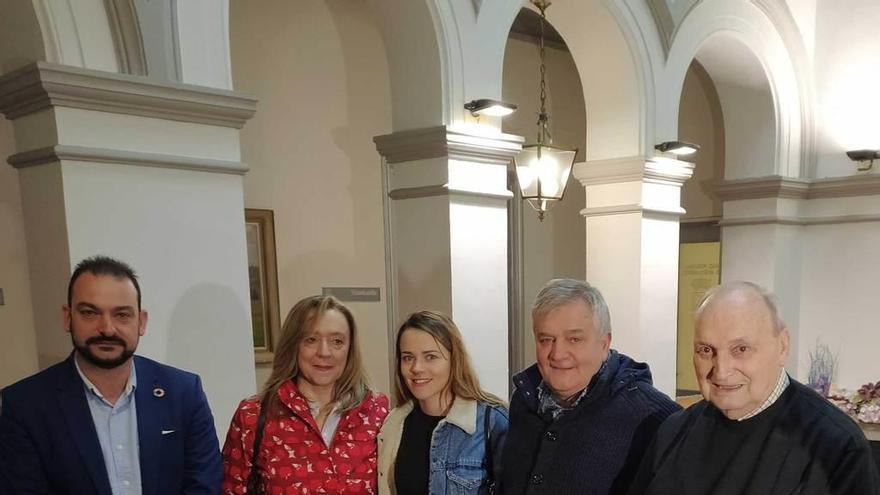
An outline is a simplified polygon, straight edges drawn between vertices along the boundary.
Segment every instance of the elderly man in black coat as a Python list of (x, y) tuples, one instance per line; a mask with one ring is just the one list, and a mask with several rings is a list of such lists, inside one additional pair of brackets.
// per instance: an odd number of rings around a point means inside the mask
[(816, 393), (789, 377), (783, 366), (789, 351), (789, 334), (780, 318), (773, 297), (759, 286), (746, 282), (731, 282), (709, 290), (698, 308), (695, 321), (694, 360), (696, 374), (704, 400), (671, 417), (661, 426), (630, 491), (631, 495), (654, 494), (818, 494), (880, 495), (880, 483), (867, 440), (855, 422)]

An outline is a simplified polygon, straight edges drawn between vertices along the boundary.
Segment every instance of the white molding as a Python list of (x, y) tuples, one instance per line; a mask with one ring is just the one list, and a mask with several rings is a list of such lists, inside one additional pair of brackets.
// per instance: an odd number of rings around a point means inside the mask
[(778, 176), (719, 181), (715, 183), (714, 190), (715, 196), (724, 201), (764, 198), (789, 198), (802, 199), (806, 198), (810, 187), (810, 180), (800, 178), (789, 178)]
[(133, 75), (148, 76), (148, 69), (146, 55), (136, 7), (133, 0), (103, 0), (113, 41), (120, 72)]
[(184, 84), (151, 81), (143, 77), (112, 73), (42, 62), (36, 62), (0, 77), (0, 112), (10, 120), (55, 106), (76, 108), (235, 128), (240, 128), (255, 114), (257, 99), (253, 96), (231, 91)]
[(452, 188), (445, 184), (432, 185), (396, 189), (389, 192), (388, 197), (393, 200), (400, 200), (441, 196), (451, 196), (497, 199), (506, 201), (513, 198), (514, 194), (510, 191), (496, 192), (485, 192), (468, 190), (464, 189)]
[(377, 150), (384, 158), (387, 164), (404, 162), (441, 157), (487, 163), (507, 164), (521, 151), (524, 140), (521, 136), (500, 133), (496, 135), (479, 135), (451, 129), (445, 126), (425, 128), (398, 132), (373, 137)]
[(573, 169), (573, 175), (584, 186), (640, 181), (672, 185), (681, 185), (692, 176), (694, 167), (693, 163), (661, 157), (653, 157), (633, 156), (620, 158), (576, 163)]
[(718, 224), (723, 227), (761, 225), (772, 224), (802, 226), (842, 224), (852, 223), (875, 222), (880, 222), (880, 214), (869, 214), (867, 215), (841, 215), (835, 216), (813, 217), (773, 216), (763, 216), (723, 219)]
[(815, 151), (816, 146), (815, 93), (814, 78), (810, 76), (814, 70), (812, 57), (808, 55), (804, 39), (787, 3), (774, 0), (750, 0), (757, 7), (770, 19), (784, 44), (790, 60), (795, 70), (793, 74), (798, 86), (801, 117), (801, 151), (800, 155), (802, 175), (814, 174), (816, 170), (817, 153)]
[(721, 181), (715, 184), (715, 195), (724, 201), (765, 198), (783, 198), (806, 199), (833, 198), (855, 196), (867, 196), (880, 195), (880, 174), (864, 174), (849, 176), (817, 179), (793, 178), (774, 176)]
[(431, 185), (425, 186), (400, 188), (392, 190), (388, 193), (388, 197), (393, 200), (400, 200), (432, 197), (448, 195), (449, 191), (446, 185)]
[(240, 162), (162, 154), (67, 145), (58, 145), (14, 154), (8, 158), (8, 163), (17, 169), (64, 161), (87, 162), (130, 165), (198, 171), (239, 175), (243, 175), (248, 171), (248, 167)]
[(590, 207), (580, 210), (580, 214), (585, 218), (636, 213), (648, 216), (668, 217), (676, 219), (687, 212), (683, 208), (669, 209), (649, 208), (639, 204), (625, 204), (620, 205), (597, 207)]

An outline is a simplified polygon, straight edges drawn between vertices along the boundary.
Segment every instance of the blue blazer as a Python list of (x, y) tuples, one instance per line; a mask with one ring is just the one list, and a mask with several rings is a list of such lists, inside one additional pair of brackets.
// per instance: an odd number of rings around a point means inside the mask
[[(41, 494), (112, 495), (109, 481), (96, 431), (86, 399), (82, 380), (76, 370), (72, 354), (68, 359), (4, 389), (0, 395), (0, 480), (5, 484), (0, 490), (3, 494)], [(202, 494), (219, 494), (222, 477), (222, 462), (212, 416), (199, 376), (138, 356), (134, 356), (138, 385), (135, 391), (141, 476), (143, 495)], [(156, 397), (153, 390), (164, 389), (163, 397)]]

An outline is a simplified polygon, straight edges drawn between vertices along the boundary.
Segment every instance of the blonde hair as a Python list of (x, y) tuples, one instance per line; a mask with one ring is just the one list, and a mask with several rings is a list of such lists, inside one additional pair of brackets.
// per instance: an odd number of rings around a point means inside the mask
[(334, 385), (333, 399), (340, 411), (345, 412), (357, 406), (364, 398), (368, 390), (368, 386), (358, 343), (358, 336), (354, 318), (349, 308), (332, 296), (311, 296), (298, 301), (288, 314), (282, 327), (281, 337), (275, 350), (271, 374), (259, 395), (262, 400), (266, 400), (267, 413), (280, 414), (283, 408), (278, 396), (278, 391), (284, 383), (292, 379), (296, 380), (299, 374), (298, 356), (300, 344), (311, 332), (313, 324), (318, 316), (334, 309), (345, 317), (350, 331), (349, 346), (345, 367), (340, 377)]
[[(488, 403), (494, 405), (506, 407), (505, 401), (481, 389), (459, 330), (455, 323), (449, 317), (442, 313), (433, 311), (419, 311), (408, 316), (398, 330), (395, 349), (396, 357), (395, 388), (395, 398), (398, 405), (416, 399), (406, 386), (401, 371), (401, 354), (400, 349), (401, 337), (405, 331), (412, 329), (421, 330), (431, 335), (439, 345), (443, 347), (449, 355), (450, 365), (450, 378), (445, 390), (451, 390), (453, 396)], [(452, 404), (450, 403), (443, 413), (447, 413)]]

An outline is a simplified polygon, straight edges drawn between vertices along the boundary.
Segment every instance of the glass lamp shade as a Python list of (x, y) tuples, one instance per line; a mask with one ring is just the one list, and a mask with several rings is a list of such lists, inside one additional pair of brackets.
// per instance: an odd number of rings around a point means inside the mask
[(521, 152), (515, 157), (516, 172), (522, 195), (536, 210), (542, 213), (547, 210), (548, 202), (561, 200), (575, 159), (576, 151), (557, 147), (539, 144), (524, 146)]

